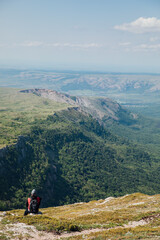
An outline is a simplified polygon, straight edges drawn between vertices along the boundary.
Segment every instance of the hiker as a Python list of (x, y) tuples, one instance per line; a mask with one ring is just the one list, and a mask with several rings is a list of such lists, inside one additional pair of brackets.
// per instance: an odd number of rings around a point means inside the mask
[(26, 203), (26, 208), (27, 208), (25, 212), (24, 211), (24, 215), (26, 215), (30, 213), (38, 214), (39, 210), (39, 207), (41, 202), (41, 198), (36, 195), (36, 191), (34, 188), (31, 193), (31, 197), (29, 198), (28, 199)]

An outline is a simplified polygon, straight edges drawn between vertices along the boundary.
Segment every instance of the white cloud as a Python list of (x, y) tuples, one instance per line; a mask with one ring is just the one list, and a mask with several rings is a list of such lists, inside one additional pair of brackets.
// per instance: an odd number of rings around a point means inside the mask
[(118, 44), (121, 46), (127, 46), (131, 45), (131, 42), (123, 42)]
[(131, 46), (126, 46), (124, 50), (128, 52), (156, 52), (154, 51), (159, 52), (160, 50), (160, 44), (148, 44), (144, 43), (146, 44), (142, 44)]
[(8, 44), (6, 44), (0, 43), (0, 47), (3, 48), (4, 47), (8, 47)]
[[(160, 43), (158, 42), (150, 41), (149, 43), (134, 44), (130, 42), (123, 42), (119, 43), (119, 45), (121, 48), (122, 49), (128, 52), (152, 52), (156, 51), (159, 52), (160, 50)], [(157, 39), (155, 40), (157, 41)]]
[(72, 27), (74, 28), (73, 29), (77, 31), (86, 31), (87, 29), (87, 28), (82, 26), (76, 25)]
[(141, 17), (139, 18), (134, 21), (130, 23), (125, 23), (121, 25), (118, 25), (114, 26), (114, 29), (118, 30), (127, 31), (135, 33), (139, 33), (152, 32), (160, 32), (160, 19), (158, 19), (154, 17), (146, 18)]
[(18, 43), (6, 44), (0, 43), (0, 48), (5, 47), (15, 48), (20, 47), (25, 47), (29, 48), (38, 47), (42, 47), (61, 48), (79, 49), (83, 50), (98, 48), (102, 47), (103, 45), (97, 43), (91, 42), (93, 43), (62, 43), (58, 42), (52, 43), (48, 43), (40, 41), (26, 41), (22, 43)]
[(158, 37), (152, 37), (148, 40), (150, 40), (150, 42), (158, 42), (156, 41), (160, 40), (160, 38)]
[[(59, 42), (55, 43), (45, 43), (38, 41), (27, 41), (25, 42), (20, 44), (20, 46), (27, 47), (37, 47), (41, 46), (46, 47), (63, 48), (70, 48), (83, 49), (96, 48), (101, 47), (101, 45), (96, 43), (57, 43)], [(17, 44), (16, 45), (17, 47)]]
[(135, 47), (135, 51), (136, 49), (139, 50), (151, 51), (155, 51), (160, 50), (160, 44), (142, 44)]
[(56, 47), (63, 47), (74, 48), (87, 49), (92, 48), (96, 48), (101, 47), (101, 45), (96, 43), (82, 43), (84, 44), (80, 43), (75, 43), (77, 44), (71, 43), (52, 43), (48, 44), (44, 44), (47, 46)]
[(20, 45), (20, 46), (29, 47), (38, 47), (43, 45), (43, 42), (37, 41), (27, 41), (21, 44)]

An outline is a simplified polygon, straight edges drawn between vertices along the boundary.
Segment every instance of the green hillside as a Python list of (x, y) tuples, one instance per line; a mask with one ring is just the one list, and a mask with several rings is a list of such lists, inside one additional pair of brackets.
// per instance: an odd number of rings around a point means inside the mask
[[(160, 149), (160, 120), (158, 119), (148, 118), (141, 115), (137, 115), (137, 117), (133, 123), (133, 120), (131, 124), (124, 124), (123, 121), (113, 122), (103, 121), (104, 126), (112, 132), (112, 133), (124, 138), (129, 141), (131, 142), (132, 141), (133, 142), (146, 151), (147, 151), (155, 157), (153, 158), (157, 158), (157, 161), (159, 161)], [(127, 120), (129, 119), (125, 117), (125, 122), (131, 122)]]
[(47, 206), (60, 205), (66, 203), (73, 203), (79, 201), (88, 201), (94, 199), (104, 198), (108, 196), (119, 196), (128, 193), (132, 193), (137, 191), (150, 194), (159, 193), (159, 169), (150, 155), (132, 144), (117, 137), (105, 129), (95, 120), (85, 114), (79, 112), (73, 108), (56, 113), (46, 119), (40, 119), (35, 122), (26, 136), (20, 137), (17, 144), (6, 148), (0, 151), (1, 162), (0, 181), (1, 209), (23, 207), (26, 199), (32, 188), (36, 188), (44, 200), (42, 206)]
[(30, 128), (34, 123), (38, 119), (46, 119), (48, 115), (52, 114), (56, 111), (68, 108), (68, 104), (55, 102), (48, 99), (44, 99), (35, 95), (31, 94), (21, 93), (18, 89), (10, 88), (0, 88), (0, 148), (13, 143), (17, 142), (18, 136), (28, 132)]
[(23, 93), (27, 93), (31, 96), (38, 96), (43, 99), (47, 99), (51, 100), (55, 103), (63, 102), (71, 106), (76, 107), (84, 112), (88, 113), (96, 119), (108, 129), (110, 129), (113, 133), (136, 143), (142, 147), (143, 149), (148, 151), (152, 154), (159, 159), (160, 151), (159, 143), (160, 141), (160, 120), (152, 118), (152, 114), (150, 114), (150, 119), (149, 117), (145, 117), (139, 114), (130, 111), (113, 100), (105, 97), (100, 97), (72, 96), (65, 94), (56, 92), (56, 91), (44, 89), (30, 89), (28, 90), (24, 90)]

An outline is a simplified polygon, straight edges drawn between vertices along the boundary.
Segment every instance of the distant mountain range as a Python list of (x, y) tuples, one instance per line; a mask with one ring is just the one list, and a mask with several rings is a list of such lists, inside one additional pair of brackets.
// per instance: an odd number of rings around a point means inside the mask
[(109, 73), (96, 73), (74, 72), (66, 72), (46, 71), (38, 70), (36, 71), (22, 70), (0, 69), (0, 86), (7, 86), (14, 87), (12, 86), (32, 88), (36, 87), (41, 88), (48, 88), (64, 92), (78, 91), (78, 92), (85, 90), (96, 92), (101, 92), (104, 94), (110, 92), (132, 92), (143, 93), (160, 91), (160, 75), (150, 74), (131, 74)]

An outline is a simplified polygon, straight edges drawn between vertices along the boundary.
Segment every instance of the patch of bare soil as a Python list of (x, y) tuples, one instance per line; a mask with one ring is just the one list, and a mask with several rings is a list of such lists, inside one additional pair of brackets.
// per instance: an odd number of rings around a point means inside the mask
[[(6, 235), (6, 236), (10, 236), (9, 235), (13, 237), (13, 239), (19, 239), (19, 237), (24, 240), (34, 240), (32, 239), (39, 240), (46, 240), (63, 239), (71, 237), (80, 235), (84, 236), (92, 233), (106, 231), (114, 228), (104, 229), (106, 228), (99, 228), (86, 230), (79, 232), (73, 232), (69, 233), (65, 232), (60, 234), (55, 233), (57, 232), (53, 232), (47, 233), (48, 232), (38, 231), (34, 226), (23, 224), (25, 223), (17, 223), (15, 224), (9, 224), (5, 226), (5, 228), (0, 232)], [(138, 226), (142, 226), (148, 224), (155, 219), (155, 218), (160, 217), (160, 214), (157, 214), (157, 215), (146, 217), (139, 221), (133, 221), (128, 223), (123, 226), (118, 226), (113, 229), (120, 228), (133, 228)]]

